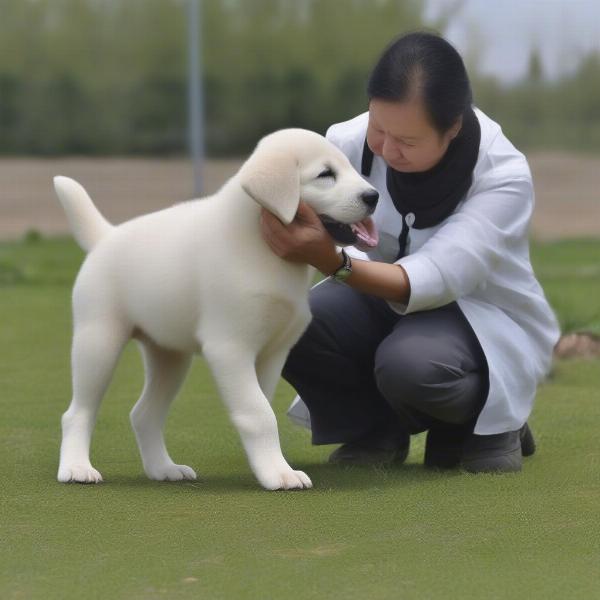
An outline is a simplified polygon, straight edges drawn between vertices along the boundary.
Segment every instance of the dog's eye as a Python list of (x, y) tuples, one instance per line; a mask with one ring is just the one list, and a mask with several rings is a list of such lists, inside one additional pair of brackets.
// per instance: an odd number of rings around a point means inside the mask
[(318, 178), (334, 178), (335, 180), (335, 175), (334, 171), (330, 168), (327, 168), (321, 172), (318, 176)]

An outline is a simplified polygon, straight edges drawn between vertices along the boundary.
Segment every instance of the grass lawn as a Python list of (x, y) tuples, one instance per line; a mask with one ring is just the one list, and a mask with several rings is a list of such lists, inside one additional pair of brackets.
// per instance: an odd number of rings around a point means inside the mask
[[(597, 361), (567, 361), (557, 364), (551, 379), (541, 387), (531, 423), (538, 442), (538, 454), (526, 460), (522, 474), (500, 476), (429, 472), (422, 468), (423, 436), (414, 437), (408, 464), (396, 469), (340, 468), (324, 464), (331, 447), (311, 447), (308, 433), (291, 425), (283, 415), (294, 391), (282, 381), (275, 403), (284, 454), (293, 465), (306, 471), (314, 482), (314, 490), (292, 493), (262, 491), (248, 469), (243, 451), (202, 361), (198, 360), (170, 414), (166, 437), (173, 458), (198, 470), (198, 482), (160, 483), (145, 479), (127, 415), (142, 389), (143, 373), (136, 346), (127, 347), (101, 410), (93, 442), (92, 461), (105, 477), (104, 485), (60, 485), (55, 480), (60, 439), (60, 416), (70, 401), (70, 288), (82, 254), (70, 240), (34, 240), (0, 246), (0, 599), (180, 599), (404, 599), (587, 599), (600, 597), (600, 375)], [(532, 253), (536, 269), (565, 329), (585, 328), (600, 332), (600, 241), (575, 241), (535, 246)]]

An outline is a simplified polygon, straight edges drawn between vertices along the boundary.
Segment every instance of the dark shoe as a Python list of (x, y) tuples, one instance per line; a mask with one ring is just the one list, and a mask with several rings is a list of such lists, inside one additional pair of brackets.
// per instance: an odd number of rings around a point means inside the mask
[(521, 470), (522, 466), (521, 439), (521, 430), (491, 435), (480, 435), (472, 434), (466, 441), (463, 449), (462, 466), (466, 471), (473, 473), (487, 473), (494, 472), (498, 473), (517, 472)]
[(334, 451), (329, 457), (328, 462), (334, 464), (357, 465), (381, 465), (402, 464), (406, 459), (409, 453), (410, 437), (408, 433), (403, 432), (385, 433), (377, 432), (356, 441), (345, 443)]
[(466, 436), (464, 430), (456, 428), (432, 428), (427, 433), (425, 448), (424, 465), (429, 468), (446, 469), (450, 469), (459, 465)]
[(535, 441), (530, 428), (526, 422), (525, 425), (521, 428), (520, 433), (521, 448), (522, 452), (522, 456), (526, 457), (530, 456), (534, 454), (536, 450), (536, 446)]
[[(426, 441), (424, 462), (425, 466), (431, 468), (448, 469), (456, 467), (460, 464), (463, 453), (463, 447), (466, 441), (465, 436), (458, 431), (449, 428), (441, 429), (432, 428), (428, 431)], [(527, 423), (519, 430), (522, 456), (530, 456), (534, 454), (536, 449), (535, 441), (530, 428)], [(487, 436), (477, 436), (480, 437), (489, 437)]]

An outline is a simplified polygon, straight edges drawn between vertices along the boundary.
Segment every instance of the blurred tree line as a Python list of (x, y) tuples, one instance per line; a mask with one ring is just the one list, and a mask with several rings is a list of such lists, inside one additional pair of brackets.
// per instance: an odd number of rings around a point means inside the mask
[[(187, 26), (184, 0), (0, 0), (0, 154), (178, 154), (186, 151), (187, 93)], [(298, 126), (324, 132), (331, 123), (344, 120), (366, 109), (365, 89), (368, 72), (387, 43), (399, 33), (423, 27), (423, 0), (204, 0), (202, 37), (207, 147), (210, 155), (246, 154), (263, 134), (281, 127)], [(584, 60), (576, 73), (556, 82), (545, 81), (538, 56), (532, 56), (529, 78), (508, 88), (471, 72), (477, 105), (499, 122), (516, 144), (522, 148), (545, 147), (585, 150), (600, 149), (600, 58), (595, 54)], [(444, 15), (432, 26), (442, 32), (449, 15)]]

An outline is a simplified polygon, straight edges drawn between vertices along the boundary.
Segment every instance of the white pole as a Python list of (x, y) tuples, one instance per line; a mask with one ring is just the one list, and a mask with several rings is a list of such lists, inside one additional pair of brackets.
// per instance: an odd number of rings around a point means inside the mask
[(201, 28), (201, 13), (200, 0), (187, 0), (188, 34), (188, 126), (189, 148), (193, 164), (194, 178), (194, 193), (197, 197), (202, 195), (203, 187), (204, 137), (203, 93), (201, 71), (201, 54), (199, 40)]

